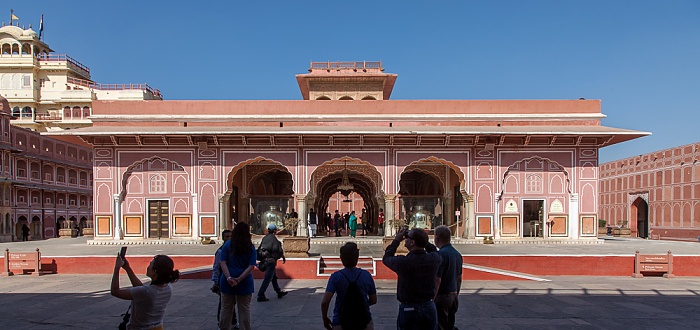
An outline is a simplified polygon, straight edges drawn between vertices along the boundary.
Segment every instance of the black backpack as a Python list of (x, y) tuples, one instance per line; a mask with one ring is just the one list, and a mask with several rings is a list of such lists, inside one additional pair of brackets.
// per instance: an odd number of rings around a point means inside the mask
[(340, 273), (348, 280), (349, 284), (345, 293), (342, 305), (340, 311), (340, 319), (342, 328), (346, 330), (350, 330), (365, 329), (370, 320), (370, 315), (368, 311), (368, 304), (365, 300), (362, 292), (357, 284), (357, 281), (362, 274), (362, 271), (353, 282), (341, 271)]

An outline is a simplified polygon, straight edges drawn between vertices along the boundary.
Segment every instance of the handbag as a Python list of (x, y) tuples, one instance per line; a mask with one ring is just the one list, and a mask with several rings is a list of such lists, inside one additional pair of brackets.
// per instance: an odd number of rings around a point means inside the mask
[(130, 304), (127, 310), (124, 314), (120, 314), (123, 316), (122, 321), (118, 326), (118, 330), (126, 330), (126, 327), (130, 320), (130, 315), (131, 304)]

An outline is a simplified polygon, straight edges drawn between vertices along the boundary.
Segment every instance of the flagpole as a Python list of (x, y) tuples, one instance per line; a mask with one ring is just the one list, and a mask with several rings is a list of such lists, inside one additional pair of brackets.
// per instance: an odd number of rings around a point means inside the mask
[(14, 15), (13, 13), (13, 9), (11, 9), (11, 15), (10, 24), (12, 27), (13, 23), (13, 19)]

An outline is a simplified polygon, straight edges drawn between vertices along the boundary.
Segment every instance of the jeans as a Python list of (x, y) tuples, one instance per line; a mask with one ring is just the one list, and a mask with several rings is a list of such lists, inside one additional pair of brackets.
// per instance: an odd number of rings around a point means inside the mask
[(458, 292), (449, 292), (451, 293), (439, 294), (437, 296), (435, 302), (437, 313), (439, 330), (452, 330), (455, 325), (455, 315), (458, 309)]
[(265, 297), (265, 293), (271, 281), (275, 292), (279, 292), (282, 290), (279, 286), (277, 281), (276, 270), (276, 262), (269, 265), (265, 272), (265, 275), (259, 291), (257, 297)]
[(399, 307), (399, 313), (397, 321), (397, 329), (402, 330), (437, 330), (437, 313), (434, 301), (427, 301), (429, 302), (400, 304)]
[(231, 322), (234, 308), (238, 303), (239, 328), (242, 329), (251, 330), (251, 323), (250, 306), (252, 298), (252, 294), (246, 295), (232, 295), (221, 293), (221, 320), (218, 329), (227, 330), (231, 329)]

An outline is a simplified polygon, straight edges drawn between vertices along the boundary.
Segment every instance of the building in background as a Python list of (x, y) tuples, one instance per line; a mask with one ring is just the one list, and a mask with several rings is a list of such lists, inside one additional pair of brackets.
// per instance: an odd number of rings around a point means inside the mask
[(21, 239), (21, 226), (26, 223), (30, 228), (30, 239), (57, 237), (59, 229), (88, 228), (84, 233), (90, 233), (92, 226), (92, 147), (78, 138), (67, 136), (56, 139), (39, 133), (82, 127), (91, 125), (92, 102), (96, 100), (161, 100), (162, 96), (159, 91), (145, 84), (102, 84), (93, 82), (89, 68), (68, 55), (55, 53), (32, 29), (3, 24), (0, 28), (0, 98), (2, 105), (0, 117), (2, 165), (0, 169), (0, 242)]
[(629, 227), (633, 237), (665, 239), (697, 240), (700, 236), (700, 142), (668, 149), (606, 163), (600, 166), (600, 209), (599, 214), (610, 226)]
[(311, 207), (320, 214), (340, 209), (339, 203), (349, 203), (358, 214), (365, 207), (368, 219), (375, 220), (380, 208), (385, 209), (387, 235), (398, 221), (406, 221), (411, 227), (429, 230), (444, 223), (458, 236), (472, 239), (490, 236), (505, 240), (596, 240), (598, 224), (598, 149), (642, 136), (648, 133), (601, 126), (601, 104), (599, 100), (390, 100), (397, 75), (386, 73), (381, 62), (312, 62), (308, 73), (296, 75), (303, 100), (167, 101), (93, 101), (92, 126), (51, 134), (79, 136), (94, 146), (94, 204), (96, 240), (197, 239), (216, 236), (221, 230), (241, 221), (250, 223), (253, 231), (261, 234), (269, 222), (282, 227), (284, 216), (294, 207), (303, 220)]

